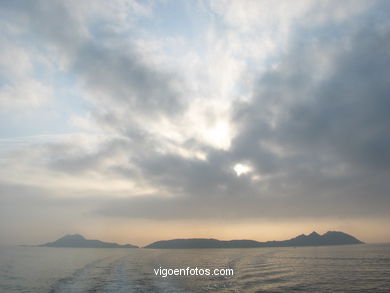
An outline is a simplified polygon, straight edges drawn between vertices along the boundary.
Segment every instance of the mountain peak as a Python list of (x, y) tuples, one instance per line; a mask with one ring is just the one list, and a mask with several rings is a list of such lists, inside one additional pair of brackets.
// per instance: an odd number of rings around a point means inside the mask
[(177, 249), (200, 248), (240, 248), (263, 247), (286, 247), (309, 246), (340, 245), (355, 244), (364, 243), (352, 236), (342, 232), (329, 231), (323, 235), (318, 234), (318, 233), (314, 231), (308, 235), (302, 234), (289, 240), (260, 242), (251, 240), (223, 240), (223, 241), (215, 239), (177, 239), (158, 241), (145, 246), (145, 248), (166, 249), (166, 248)]
[(328, 231), (323, 235), (347, 235), (346, 233), (338, 231)]
[(68, 234), (63, 237), (59, 239), (60, 241), (60, 239), (67, 240), (85, 240), (85, 239), (82, 235), (78, 234)]
[(105, 242), (98, 240), (92, 240), (84, 238), (82, 235), (78, 234), (69, 234), (55, 241), (40, 245), (40, 246), (57, 247), (68, 247), (83, 248), (81, 247), (88, 248), (135, 248), (136, 246), (130, 244), (122, 245), (115, 243)]

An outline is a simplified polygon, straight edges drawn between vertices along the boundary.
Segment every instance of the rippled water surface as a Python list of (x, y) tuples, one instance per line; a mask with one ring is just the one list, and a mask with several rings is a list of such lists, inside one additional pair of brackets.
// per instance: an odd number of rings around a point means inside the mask
[[(93, 249), (26, 247), (0, 247), (0, 292), (152, 292), (390, 292), (390, 245), (353, 245), (349, 246), (284, 248), (220, 249), (178, 250), (116, 249)], [(161, 267), (166, 268), (234, 268), (234, 275), (229, 277), (205, 276), (175, 276), (164, 278), (155, 275), (153, 269)]]

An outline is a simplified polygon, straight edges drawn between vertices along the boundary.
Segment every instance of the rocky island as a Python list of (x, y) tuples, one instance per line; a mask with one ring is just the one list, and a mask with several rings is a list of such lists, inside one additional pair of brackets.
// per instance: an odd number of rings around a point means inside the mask
[(72, 234), (74, 235), (67, 235), (53, 242), (49, 242), (38, 246), (45, 247), (61, 247), (84, 248), (137, 248), (139, 247), (134, 245), (128, 244), (122, 245), (115, 243), (105, 242), (98, 240), (93, 240), (85, 239), (82, 235), (76, 234)]
[(329, 231), (321, 235), (315, 232), (308, 235), (303, 234), (289, 240), (260, 242), (252, 240), (233, 240), (223, 241), (215, 239), (205, 239), (201, 238), (187, 239), (177, 239), (161, 241), (158, 241), (148, 245), (144, 248), (165, 249), (186, 249), (209, 248), (244, 248), (267, 247), (288, 247), (311, 246), (343, 245), (358, 244), (363, 244), (363, 242), (352, 236), (343, 232)]

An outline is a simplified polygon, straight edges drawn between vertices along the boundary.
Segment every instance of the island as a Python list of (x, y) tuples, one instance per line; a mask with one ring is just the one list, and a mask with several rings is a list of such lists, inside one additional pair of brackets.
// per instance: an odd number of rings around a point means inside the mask
[(104, 242), (99, 240), (95, 240), (85, 239), (82, 235), (76, 234), (71, 235), (67, 235), (53, 242), (49, 242), (38, 246), (43, 247), (58, 247), (81, 248), (138, 248), (138, 246), (133, 245), (129, 244), (121, 245), (116, 243)]
[(245, 248), (268, 247), (290, 247), (313, 246), (343, 245), (358, 244), (362, 244), (365, 243), (352, 236), (343, 232), (333, 231), (329, 231), (321, 235), (316, 232), (306, 235), (303, 234), (289, 240), (260, 242), (252, 240), (231, 240), (225, 241), (214, 239), (195, 238), (193, 239), (178, 239), (159, 241), (150, 244), (144, 247), (146, 248), (157, 249), (187, 249), (210, 248)]

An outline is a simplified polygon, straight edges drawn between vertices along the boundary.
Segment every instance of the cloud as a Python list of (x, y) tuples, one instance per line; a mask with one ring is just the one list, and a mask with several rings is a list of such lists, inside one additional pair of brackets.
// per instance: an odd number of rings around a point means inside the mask
[[(162, 155), (151, 153), (134, 161), (146, 179), (178, 196), (168, 199), (130, 199), (128, 208), (121, 202), (116, 210), (111, 205), (109, 215), (126, 214), (130, 217), (192, 217), (219, 217), (224, 213), (241, 217), (276, 217), (348, 216), (385, 214), (389, 203), (387, 192), (389, 186), (387, 182), (389, 149), (388, 128), (390, 121), (386, 113), (389, 108), (387, 94), (389, 90), (387, 63), (390, 59), (386, 49), (389, 45), (389, 23), (375, 7), (364, 15), (347, 19), (335, 28), (331, 25), (297, 31), (288, 51), (278, 65), (259, 77), (251, 101), (236, 104), (234, 123), (239, 128), (228, 151), (218, 151), (207, 149), (207, 161), (188, 160), (176, 155)], [(254, 168), (253, 174), (237, 177), (233, 171), (233, 166), (242, 161)]]
[[(312, 40), (299, 38), (278, 66), (261, 77), (257, 85), (253, 100), (240, 106), (236, 112), (236, 120), (241, 126), (241, 134), (236, 137), (236, 152), (251, 155), (246, 145), (263, 143), (261, 138), (293, 153), (309, 157), (308, 162), (318, 163), (308, 155), (318, 153), (318, 158), (326, 156), (336, 159), (340, 162), (354, 165), (362, 163), (388, 165), (388, 144), (387, 127), (390, 121), (385, 113), (389, 105), (386, 95), (388, 88), (386, 63), (389, 58), (385, 48), (389, 45), (388, 40), (389, 32), (388, 25), (381, 14), (373, 16), (369, 14), (368, 18), (347, 22), (331, 35)], [(246, 148), (243, 152), (240, 148)]]
[[(159, 36), (164, 29), (147, 31), (154, 14), (163, 12), (153, 10), (153, 5), (140, 6), (134, 2), (96, 2), (91, 10), (77, 2), (44, 1), (26, 2), (26, 7), (13, 1), (1, 3), (8, 13), (2, 22), (12, 27), (3, 42), (26, 49), (15, 52), (21, 59), (13, 67), (3, 61), (14, 82), (26, 72), (34, 72), (35, 57), (30, 52), (42, 50), (40, 56), (46, 54), (52, 71), (66, 79), (66, 85), (75, 88), (79, 98), (88, 101), (88, 113), (76, 113), (72, 119), (73, 123), (86, 125), (92, 133), (72, 134), (54, 141), (47, 138), (34, 142), (0, 141), (0, 155), (3, 165), (0, 176), (7, 193), (18, 193), (23, 201), (63, 203), (66, 198), (80, 207), (73, 212), (90, 219), (115, 218), (163, 220), (186, 219), (268, 219), (386, 217), (390, 203), (387, 192), (390, 161), (389, 116), (389, 56), (390, 24), (386, 17), (389, 7), (386, 2), (344, 2), (328, 1), (320, 5), (311, 1), (279, 2), (270, 8), (271, 2), (256, 1), (248, 3), (230, 2), (224, 6), (217, 2), (203, 7), (209, 20), (195, 46), (191, 35), (178, 38)], [(237, 174), (237, 166), (244, 166), (251, 171)], [(9, 207), (18, 204), (6, 196)], [(29, 196), (36, 189), (45, 194)], [(26, 92), (21, 82), (18, 90)], [(42, 76), (34, 76), (40, 83)]]
[[(124, 116), (132, 117), (141, 116), (146, 119), (151, 115), (158, 119), (159, 112), (172, 115), (178, 111), (184, 102), (178, 95), (177, 83), (173, 74), (166, 72), (157, 68), (152, 64), (148, 64), (147, 59), (141, 52), (136, 52), (129, 36), (129, 42), (116, 38), (115, 33), (106, 38), (98, 34), (100, 28), (104, 28), (108, 18), (112, 23), (124, 21), (113, 17), (112, 13), (121, 7), (122, 1), (113, 2), (104, 13), (105, 2), (94, 3), (92, 10), (87, 10), (85, 6), (76, 2), (46, 1), (27, 2), (23, 4), (5, 1), (2, 5), (8, 13), (4, 18), (20, 30), (19, 34), (29, 36), (37, 47), (58, 58), (56, 65), (75, 78), (84, 90), (82, 94), (90, 100), (105, 115), (118, 115), (117, 119)], [(136, 18), (134, 12), (138, 12), (141, 8), (130, 1), (126, 6), (130, 12), (126, 17), (131, 19), (131, 9), (133, 9), (133, 19)], [(113, 113), (105, 113), (104, 109), (108, 107)], [(94, 24), (90, 24), (91, 13), (94, 17)], [(127, 118), (123, 123), (131, 123), (131, 119)], [(42, 42), (45, 46), (40, 45), (36, 42)], [(80, 11), (76, 10), (80, 6)], [(120, 18), (120, 14), (115, 14)]]
[[(38, 107), (51, 99), (53, 90), (50, 85), (44, 83), (35, 76), (34, 71), (39, 64), (43, 61), (40, 55), (21, 48), (17, 46), (11, 41), (1, 36), (0, 43), (1, 43), (0, 52), (0, 110), (12, 110), (20, 108), (33, 107)], [(1, 31), (6, 34), (6, 29)]]

